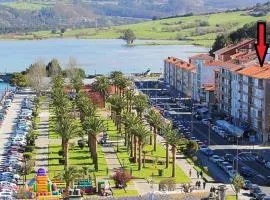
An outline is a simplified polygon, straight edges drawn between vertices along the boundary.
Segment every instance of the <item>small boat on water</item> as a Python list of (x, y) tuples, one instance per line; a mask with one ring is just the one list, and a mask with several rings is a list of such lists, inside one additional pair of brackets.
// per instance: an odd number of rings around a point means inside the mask
[(4, 80), (0, 78), (0, 83), (3, 83), (4, 81)]

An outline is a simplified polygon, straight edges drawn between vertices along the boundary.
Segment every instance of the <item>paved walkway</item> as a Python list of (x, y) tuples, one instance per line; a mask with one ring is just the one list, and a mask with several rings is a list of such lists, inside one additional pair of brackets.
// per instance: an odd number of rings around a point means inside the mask
[(39, 115), (40, 119), (40, 121), (38, 125), (38, 130), (39, 134), (37, 139), (36, 140), (36, 155), (35, 168), (36, 170), (41, 167), (46, 169), (47, 172), (48, 170), (48, 165), (49, 141), (49, 98), (46, 98), (42, 104), (41, 107), (41, 111)]

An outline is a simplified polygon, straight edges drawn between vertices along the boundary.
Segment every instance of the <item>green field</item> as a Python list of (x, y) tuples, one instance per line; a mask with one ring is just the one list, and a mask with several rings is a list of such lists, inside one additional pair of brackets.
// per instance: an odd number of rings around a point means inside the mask
[[(19, 35), (9, 35), (1, 36), (3, 40), (8, 37), (10, 39), (39, 39), (69, 37), (83, 38), (100, 39), (110, 39), (119, 38), (122, 34), (122, 30), (129, 28), (134, 31), (138, 39), (148, 40), (149, 39), (158, 41), (151, 43), (147, 43), (144, 45), (173, 44), (193, 44), (207, 46), (207, 47), (211, 46), (217, 34), (224, 33), (228, 33), (241, 27), (245, 24), (258, 21), (259, 20), (266, 20), (270, 16), (258, 17), (247, 16), (243, 10), (238, 12), (231, 12), (197, 16), (181, 17), (160, 20), (150, 21), (134, 24), (109, 27), (96, 29), (92, 28), (86, 29), (69, 29), (62, 35), (59, 33), (51, 33), (51, 31), (40, 31), (38, 32)], [(165, 41), (163, 40), (173, 40), (171, 41)]]
[(20, 2), (7, 2), (5, 3), (0, 3), (3, 5), (14, 8), (20, 10), (39, 10), (43, 8), (49, 6), (45, 4), (36, 3), (32, 3)]

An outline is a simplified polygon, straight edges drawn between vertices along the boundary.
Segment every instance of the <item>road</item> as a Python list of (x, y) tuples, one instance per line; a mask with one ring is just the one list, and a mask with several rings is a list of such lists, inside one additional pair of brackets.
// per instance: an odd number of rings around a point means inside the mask
[[(256, 172), (254, 177), (250, 178), (252, 182), (262, 186), (268, 181), (267, 176), (270, 176), (270, 170), (266, 168), (261, 164), (256, 161), (256, 154), (262, 155), (265, 159), (270, 161), (270, 146), (251, 145), (247, 145), (245, 141), (239, 141), (239, 145), (234, 144), (229, 142), (218, 135), (211, 130), (210, 135), (210, 148), (214, 149), (216, 154), (223, 156), (227, 153), (234, 155), (238, 154), (237, 153), (237, 148), (239, 153), (238, 162), (238, 169), (244, 166), (249, 167)], [(203, 165), (208, 166), (210, 172), (217, 181), (221, 181), (225, 183), (230, 182), (228, 175), (222, 170), (218, 167), (212, 163), (208, 161), (208, 157), (205, 156), (200, 153), (199, 152), (198, 156)], [(202, 122), (195, 119), (193, 119), (193, 135), (198, 139), (208, 145), (209, 131), (208, 125), (203, 124)], [(190, 129), (191, 125), (191, 115), (186, 115), (182, 114), (177, 120), (181, 122), (181, 124)], [(166, 109), (171, 104), (170, 96), (166, 95), (167, 98), (164, 102), (162, 107)], [(153, 98), (162, 97), (156, 92), (158, 91), (150, 92), (148, 89), (147, 93), (150, 94)], [(270, 186), (263, 186), (263, 191), (269, 194), (270, 192)], [(162, 102), (154, 100), (153, 103), (157, 103), (162, 104)], [(171, 94), (178, 94), (175, 91)], [(187, 110), (187, 111), (191, 111), (191, 107)], [(173, 99), (177, 96), (172, 96)], [(237, 164), (234, 164), (235, 169)]]

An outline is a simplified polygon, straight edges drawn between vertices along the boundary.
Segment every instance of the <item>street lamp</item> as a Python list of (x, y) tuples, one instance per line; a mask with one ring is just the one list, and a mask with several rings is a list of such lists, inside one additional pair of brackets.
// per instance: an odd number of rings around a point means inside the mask
[(208, 146), (212, 145), (211, 144), (211, 124), (209, 120), (208, 125)]
[(239, 162), (238, 163), (239, 157), (239, 147), (238, 149), (239, 145), (239, 140), (240, 136), (237, 136), (237, 147), (236, 160), (236, 170), (238, 173), (238, 164)]

